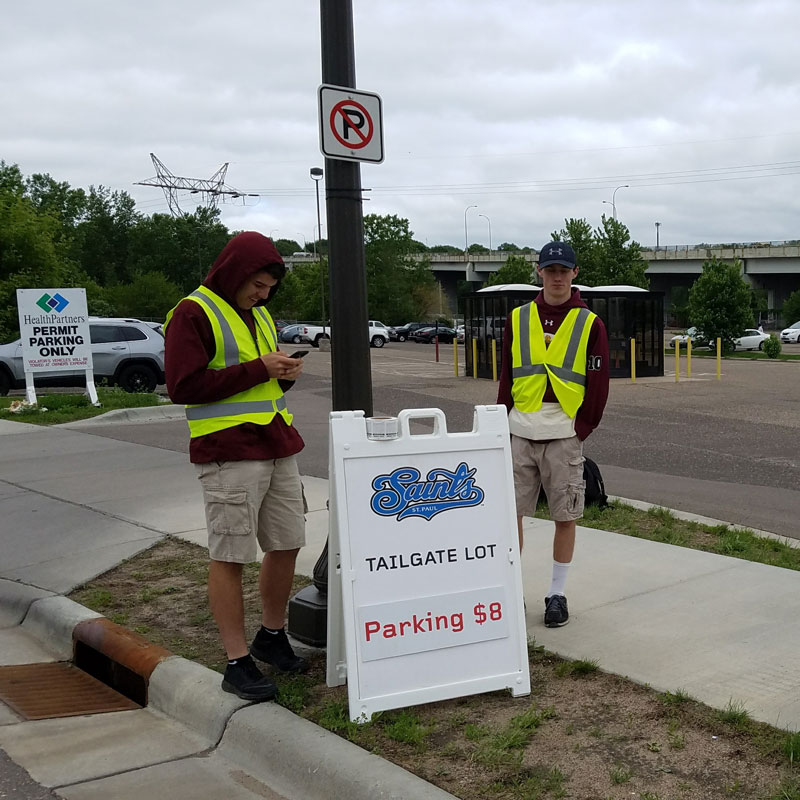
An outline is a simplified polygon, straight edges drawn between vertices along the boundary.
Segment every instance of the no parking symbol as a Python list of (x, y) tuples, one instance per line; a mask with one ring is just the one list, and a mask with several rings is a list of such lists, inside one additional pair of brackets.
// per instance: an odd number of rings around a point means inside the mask
[(373, 93), (357, 91), (349, 88), (324, 85), (319, 90), (321, 151), (327, 157), (336, 159), (380, 163), (383, 159), (382, 114), (381, 98)]

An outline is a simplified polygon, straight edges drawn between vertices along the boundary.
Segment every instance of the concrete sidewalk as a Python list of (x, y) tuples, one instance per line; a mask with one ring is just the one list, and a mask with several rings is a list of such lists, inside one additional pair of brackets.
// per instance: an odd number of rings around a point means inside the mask
[[(800, 697), (795, 670), (800, 654), (800, 573), (581, 527), (568, 585), (571, 621), (564, 629), (542, 627), (543, 596), (549, 584), (552, 523), (528, 519), (523, 559), (528, 635), (564, 657), (596, 659), (601, 668), (662, 690), (683, 689), (707, 704), (724, 709), (731, 700), (742, 703), (755, 718), (791, 730), (800, 729)], [(219, 675), (175, 656), (158, 665), (151, 679), (151, 702), (146, 710), (26, 723), (0, 703), (0, 745), (39, 782), (72, 799), (141, 797), (142, 791), (175, 798), (262, 797), (445, 798), (447, 794), (272, 704), (249, 707), (219, 689)], [(205, 543), (205, 522), (194, 470), (182, 453), (89, 435), (83, 426), (44, 428), (0, 421), (0, 665), (66, 658), (71, 645), (70, 626), (89, 612), (59, 596), (169, 535)], [(310, 575), (327, 536), (327, 480), (304, 478), (309, 507), (307, 543), (298, 562), (298, 573)]]

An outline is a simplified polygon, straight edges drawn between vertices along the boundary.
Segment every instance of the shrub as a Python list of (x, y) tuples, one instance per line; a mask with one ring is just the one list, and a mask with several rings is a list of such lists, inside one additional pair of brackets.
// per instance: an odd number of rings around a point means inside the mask
[(783, 349), (780, 341), (773, 332), (768, 340), (765, 340), (763, 344), (763, 351), (768, 357), (773, 359), (778, 357)]

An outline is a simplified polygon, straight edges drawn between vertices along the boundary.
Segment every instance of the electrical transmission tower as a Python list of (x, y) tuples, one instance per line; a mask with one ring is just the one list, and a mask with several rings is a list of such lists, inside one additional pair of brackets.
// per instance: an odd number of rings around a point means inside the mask
[(187, 178), (174, 175), (155, 154), (151, 153), (151, 158), (156, 171), (155, 176), (134, 184), (159, 187), (163, 189), (171, 212), (175, 216), (181, 216), (182, 212), (179, 205), (178, 192), (182, 190), (188, 191), (192, 194), (201, 194), (203, 204), (209, 208), (216, 208), (219, 202), (220, 197), (229, 196), (234, 199), (259, 196), (253, 193), (247, 194), (238, 191), (224, 182), (229, 164), (225, 163), (208, 179)]

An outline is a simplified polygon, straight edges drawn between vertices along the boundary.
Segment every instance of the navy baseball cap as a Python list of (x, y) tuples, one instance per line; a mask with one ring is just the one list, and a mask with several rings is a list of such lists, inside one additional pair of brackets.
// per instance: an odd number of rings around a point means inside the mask
[(538, 264), (539, 268), (544, 268), (550, 266), (561, 265), (573, 269), (577, 267), (575, 253), (572, 247), (566, 242), (554, 241), (546, 244), (540, 251)]

